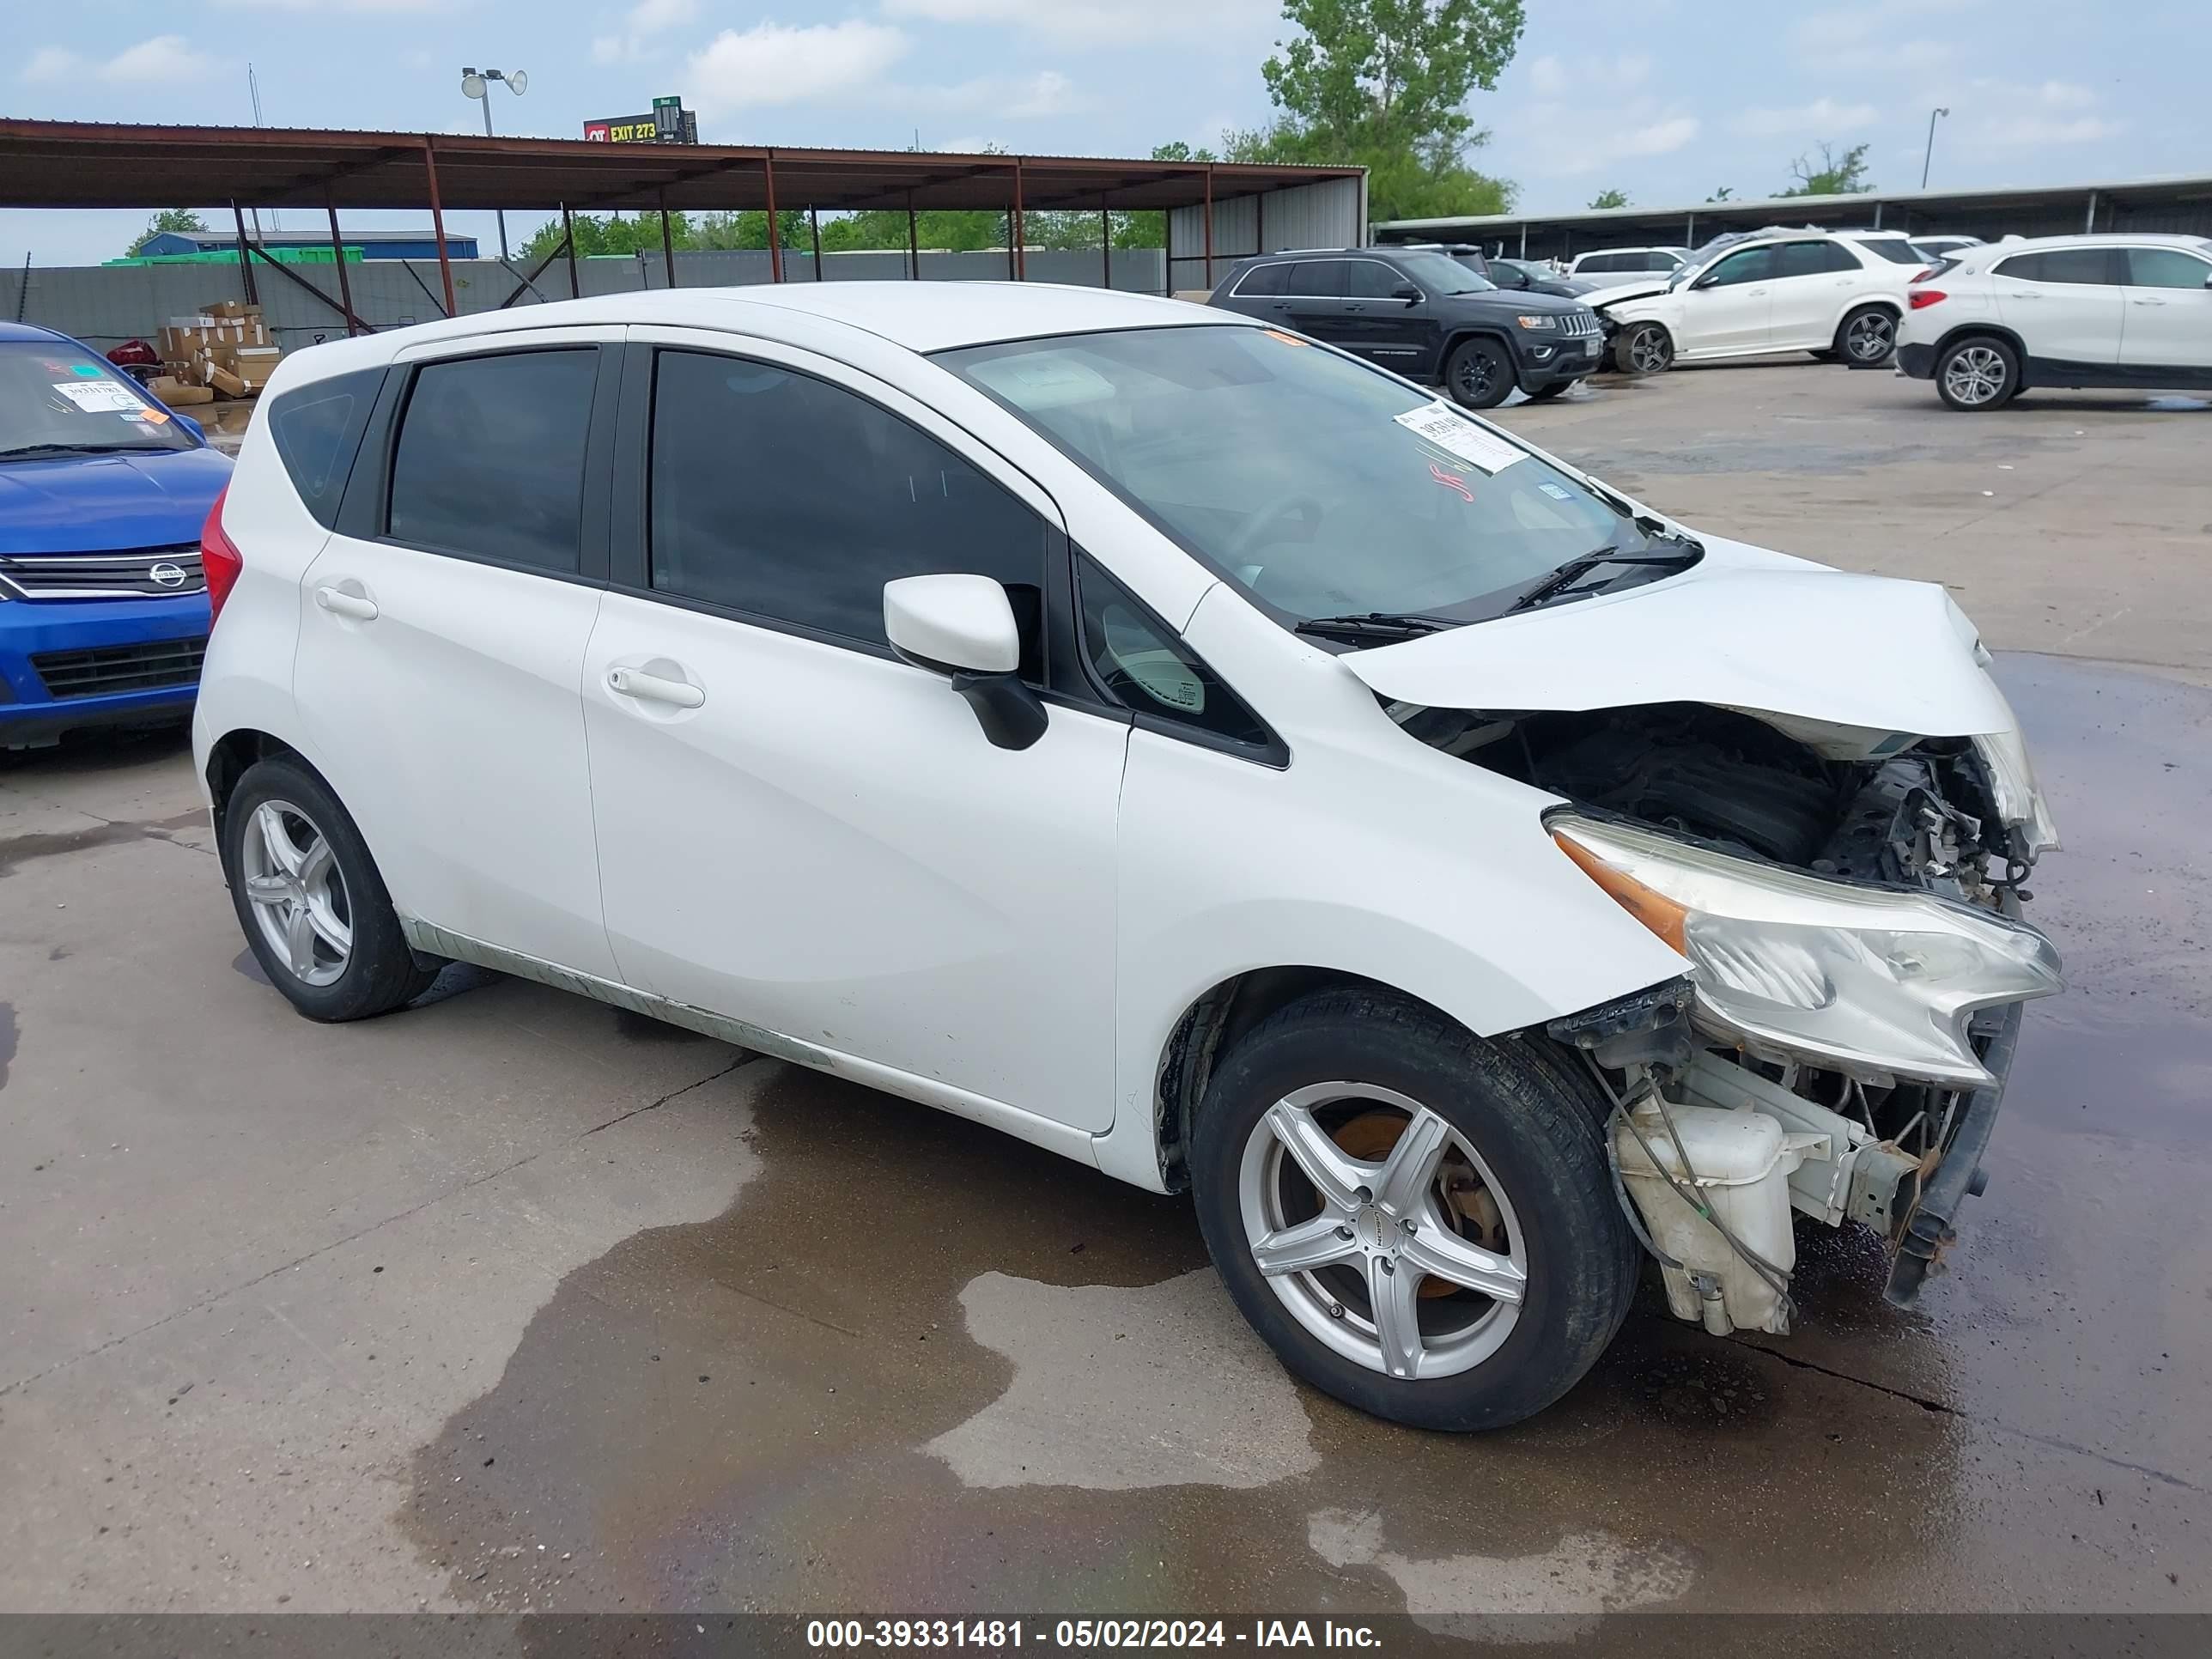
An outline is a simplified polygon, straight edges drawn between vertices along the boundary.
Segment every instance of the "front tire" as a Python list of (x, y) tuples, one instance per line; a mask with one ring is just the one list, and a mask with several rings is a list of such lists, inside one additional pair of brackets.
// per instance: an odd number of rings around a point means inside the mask
[(1847, 362), (1856, 366), (1871, 367), (1887, 362), (1895, 350), (1896, 317), (1884, 307), (1865, 306), (1850, 312), (1840, 324), (1832, 349), (1840, 351)]
[(1615, 348), (1616, 369), (1626, 374), (1645, 375), (1666, 371), (1674, 361), (1674, 347), (1670, 334), (1662, 324), (1646, 322), (1627, 325), (1618, 337)]
[(1968, 337), (1946, 346), (1936, 359), (1933, 376), (1941, 401), (1954, 410), (1978, 411), (2001, 407), (2021, 390), (2021, 373), (2018, 356), (2005, 341), (1993, 337)]
[(1612, 1191), (1602, 1135), (1606, 1103), (1571, 1059), (1540, 1039), (1480, 1040), (1431, 1010), (1381, 992), (1348, 988), (1310, 994), (1272, 1015), (1241, 1040), (1213, 1075), (1192, 1134), (1189, 1158), (1198, 1217), (1211, 1254), (1239, 1309), (1292, 1373), (1348, 1404), (1393, 1421), (1429, 1429), (1469, 1431), (1505, 1426), (1544, 1409), (1577, 1382), (1608, 1345), (1626, 1315), (1637, 1279), (1636, 1250)]
[(1571, 381), (1555, 381), (1530, 391), (1526, 395), (1530, 402), (1542, 402), (1556, 398), (1566, 392), (1576, 382)]
[(240, 923), (265, 976), (304, 1016), (337, 1023), (373, 1017), (402, 1006), (426, 990), (437, 970), (420, 965), (405, 940), (387, 891), (356, 826), (321, 778), (296, 759), (274, 757), (256, 763), (240, 777), (224, 811), (222, 860)]
[(1451, 353), (1446, 365), (1444, 384), (1451, 398), (1462, 406), (1471, 409), (1489, 409), (1501, 404), (1514, 388), (1516, 380), (1506, 348), (1496, 340), (1478, 337), (1463, 341)]

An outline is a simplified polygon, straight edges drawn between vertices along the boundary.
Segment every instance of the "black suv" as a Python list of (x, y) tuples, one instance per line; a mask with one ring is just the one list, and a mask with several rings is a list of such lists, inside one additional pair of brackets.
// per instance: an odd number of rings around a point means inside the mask
[(1602, 332), (1593, 310), (1569, 298), (1503, 290), (1442, 252), (1390, 247), (1267, 253), (1240, 262), (1218, 285), (1209, 303), (1297, 330), (1416, 380), (1443, 386), (1455, 401), (1472, 409), (1494, 407), (1517, 385), (1533, 399), (1547, 399), (1596, 369), (1601, 362)]

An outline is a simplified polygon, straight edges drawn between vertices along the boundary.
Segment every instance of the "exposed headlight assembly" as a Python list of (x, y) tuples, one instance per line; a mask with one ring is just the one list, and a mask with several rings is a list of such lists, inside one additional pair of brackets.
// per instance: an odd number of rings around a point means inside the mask
[(1967, 1021), (1976, 1010), (2053, 994), (2063, 988), (2057, 951), (2039, 932), (2022, 924), (1936, 896), (1826, 879), (1694, 846), (1649, 830), (1559, 812), (1546, 821), (1560, 848), (1626, 909), (1694, 965), (1695, 1019), (1703, 1029), (1772, 1057), (1802, 1060), (1873, 1082), (1902, 1076), (1970, 1088), (1994, 1082), (1970, 1042)]
[(1551, 330), (1558, 327), (1556, 318), (1548, 314), (1522, 315), (1516, 316), (1516, 320), (1520, 327), (1526, 330)]
[(1974, 746), (1987, 769), (1996, 806), (2003, 823), (2019, 832), (2028, 860), (2061, 847), (2057, 830), (2045, 799), (2036, 781), (2021, 733), (2016, 728), (1973, 738)]

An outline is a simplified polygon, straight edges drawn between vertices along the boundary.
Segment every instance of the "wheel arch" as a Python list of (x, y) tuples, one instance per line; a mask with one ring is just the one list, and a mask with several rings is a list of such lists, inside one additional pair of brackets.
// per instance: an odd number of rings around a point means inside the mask
[(1246, 1032), (1291, 1002), (1326, 989), (1358, 989), (1391, 997), (1467, 1030), (1464, 1021), (1428, 1000), (1372, 977), (1339, 969), (1305, 964), (1287, 964), (1240, 971), (1220, 981), (1194, 1000), (1173, 1024), (1158, 1060), (1152, 1103), (1160, 1182), (1164, 1191), (1182, 1192), (1189, 1184), (1185, 1157), (1190, 1127), (1218, 1061)]
[(204, 775), (210, 797), (213, 825), (218, 847), (222, 845), (230, 797), (246, 771), (263, 759), (283, 758), (295, 761), (329, 787), (328, 781), (303, 754), (287, 742), (266, 732), (249, 727), (239, 727), (229, 731), (210, 745)]
[(1978, 319), (1957, 324), (1940, 336), (1932, 344), (1931, 349), (1936, 358), (1953, 346), (1969, 337), (1985, 337), (1994, 338), (2008, 347), (2019, 360), (2024, 386), (2028, 355), (2023, 341), (2016, 331), (2000, 323)]
[(1443, 340), (1437, 362), (1437, 372), (1440, 380), (1443, 377), (1453, 355), (1470, 339), (1481, 338), (1491, 340), (1504, 348), (1510, 365), (1517, 379), (1521, 366), (1512, 339), (1501, 325), (1484, 323), (1455, 325)]

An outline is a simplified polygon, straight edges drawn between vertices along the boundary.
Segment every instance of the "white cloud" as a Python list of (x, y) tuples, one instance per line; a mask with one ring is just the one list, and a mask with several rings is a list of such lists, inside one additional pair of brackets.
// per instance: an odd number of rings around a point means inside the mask
[(604, 65), (621, 63), (632, 53), (633, 43), (622, 36), (601, 36), (593, 38), (591, 46), (591, 54), (594, 63)]
[(881, 9), (887, 17), (933, 22), (1015, 27), (1060, 41), (1126, 43), (1176, 36), (1214, 35), (1248, 26), (1262, 30), (1280, 22), (1281, 0), (882, 0)]
[(1805, 106), (1776, 108), (1756, 107), (1746, 110), (1729, 122), (1732, 131), (1746, 136), (1765, 137), (1831, 137), (1869, 127), (1880, 118), (1880, 112), (1873, 106), (1863, 102), (1844, 104), (1825, 95)]
[(172, 34), (153, 37), (126, 48), (106, 61), (89, 64), (75, 53), (58, 47), (43, 47), (32, 53), (19, 76), (26, 82), (52, 83), (86, 75), (118, 85), (153, 84), (204, 73), (214, 63), (209, 56), (194, 49), (183, 36)]
[(291, 11), (333, 10), (369, 13), (398, 13), (425, 11), (444, 6), (449, 0), (216, 0), (220, 6), (234, 9), (273, 9)]
[(1577, 56), (1571, 68), (1557, 57), (1548, 55), (1534, 59), (1529, 64), (1531, 89), (1540, 97), (1559, 98), (1581, 89), (1601, 89), (1613, 97), (1640, 86), (1650, 76), (1652, 58), (1645, 53), (1625, 52), (1614, 58)]
[(1097, 107), (1097, 100), (1081, 91), (1069, 76), (1057, 70), (1047, 70), (1020, 76), (985, 76), (951, 86), (919, 88), (912, 96), (916, 106), (933, 113), (979, 113), (1013, 119), (1030, 119), (1079, 113)]
[(2052, 80), (2044, 82), (2037, 90), (2036, 96), (2039, 102), (2051, 108), (2075, 109), (2094, 106), (2098, 101), (2097, 94), (2084, 87)]
[(1984, 150), (2008, 150), (2094, 143), (2115, 137), (2125, 130), (2125, 123), (2097, 112), (2099, 95), (2088, 88), (2053, 79), (2033, 86), (2014, 84), (1992, 78), (1977, 79), (1960, 101), (1959, 116), (1967, 124), (1962, 136), (1972, 147)]
[(20, 73), (20, 79), (26, 82), (50, 82), (67, 80), (76, 73), (80, 61), (75, 53), (61, 47), (47, 46), (40, 48), (33, 52)]
[(1662, 114), (1649, 109), (1647, 101), (1644, 109), (1625, 111), (1621, 125), (1601, 125), (1590, 118), (1592, 112), (1582, 106), (1540, 106), (1541, 172), (1559, 175), (1581, 175), (1620, 161), (1673, 154), (1692, 143), (1702, 129), (1698, 118), (1684, 114)]
[(928, 148), (934, 152), (957, 155), (978, 155), (990, 153), (1000, 147), (995, 140), (975, 135), (962, 135), (932, 143)]
[(1987, 118), (1978, 125), (1972, 136), (1977, 143), (1988, 148), (2017, 149), (2093, 143), (2113, 137), (2124, 130), (2123, 124), (2098, 116), (2057, 118), (2031, 113)]
[(756, 106), (802, 103), (835, 98), (872, 83), (909, 51), (910, 42), (901, 29), (858, 20), (797, 27), (766, 21), (744, 32), (726, 28), (689, 59), (689, 86), (698, 110), (708, 114)]
[(629, 27), (633, 33), (641, 35), (660, 33), (690, 23), (697, 16), (699, 0), (641, 0), (629, 15)]

